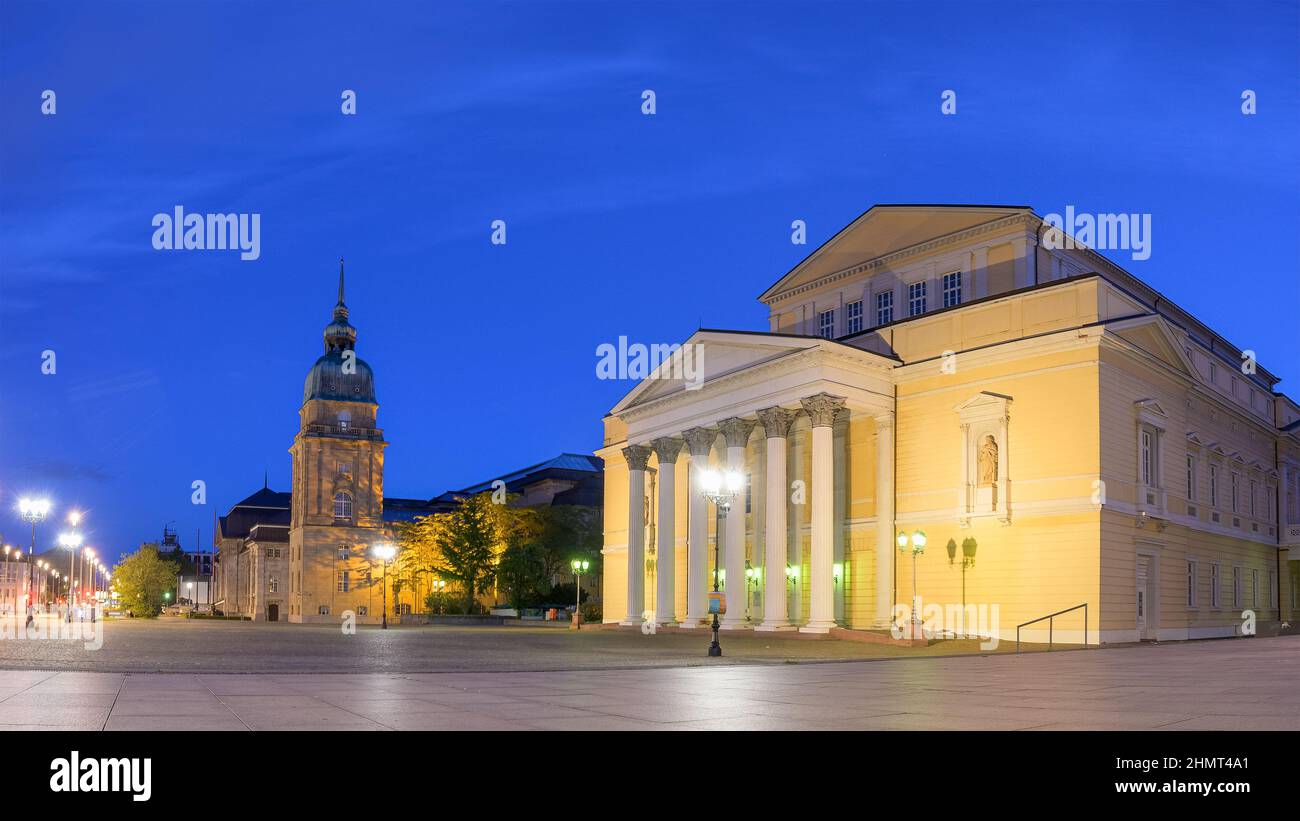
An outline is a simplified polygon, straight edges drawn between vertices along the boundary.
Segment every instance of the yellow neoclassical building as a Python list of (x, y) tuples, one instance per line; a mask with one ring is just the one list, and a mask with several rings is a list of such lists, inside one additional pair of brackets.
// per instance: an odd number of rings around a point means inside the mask
[[(1087, 603), (1088, 643), (1229, 636), (1251, 627), (1274, 631), (1296, 605), (1298, 570), (1287, 554), (1300, 543), (1300, 406), (1274, 389), (1277, 377), (1174, 303), (1093, 250), (1044, 241), (1047, 224), (1028, 207), (892, 205), (872, 207), (761, 294), (771, 324), (768, 332), (701, 330), (624, 397), (604, 419), (605, 501), (605, 622), (704, 625), (716, 549), (728, 606), (723, 629), (830, 631), (885, 628), (913, 595), (912, 553), (900, 553), (896, 536), (923, 531), (929, 544), (915, 560), (916, 591), (923, 605), (949, 613), (936, 629), (1014, 639), (1017, 624)], [(700, 470), (706, 466), (740, 472), (745, 483), (725, 517), (700, 493)], [(1083, 641), (1084, 610), (1056, 619), (1056, 641)], [(1027, 639), (1042, 638), (1046, 622), (1025, 629)]]

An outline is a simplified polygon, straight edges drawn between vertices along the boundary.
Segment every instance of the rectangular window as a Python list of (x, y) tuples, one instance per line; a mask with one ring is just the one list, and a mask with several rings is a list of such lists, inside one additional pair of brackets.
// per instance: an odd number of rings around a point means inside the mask
[(278, 578), (273, 576), (269, 577), (268, 584), (268, 593), (277, 593), (279, 585)]
[(329, 615), (329, 605), (320, 605), (318, 608), (318, 615)]
[(893, 291), (879, 293), (876, 296), (877, 318), (877, 325), (884, 325), (893, 321)]
[(819, 315), (819, 335), (824, 338), (834, 338), (834, 310), (823, 311)]
[(1210, 501), (1212, 506), (1217, 507), (1219, 499), (1218, 490), (1218, 467), (1212, 464), (1209, 468), (1210, 488)]
[(909, 316), (915, 316), (926, 312), (926, 301), (927, 281), (913, 283), (908, 286), (908, 304)]
[(1257, 484), (1253, 479), (1249, 483), (1249, 511), (1252, 518), (1256, 518), (1257, 506), (1256, 508)]
[(1217, 609), (1221, 606), (1220, 583), (1220, 565), (1216, 563), (1210, 565), (1210, 606)]
[(348, 462), (338, 462), (337, 472), (339, 476), (352, 476), (352, 465), (350, 461)]
[(1270, 607), (1274, 608), (1278, 608), (1277, 587), (1277, 578), (1275, 570), (1270, 570), (1268, 577), (1269, 595)]
[(1252, 608), (1259, 608), (1259, 571), (1256, 569), (1252, 569), (1251, 575), (1252, 593)]
[(1143, 485), (1150, 487), (1155, 486), (1155, 438), (1151, 430), (1143, 429), (1141, 433), (1141, 477)]
[(1196, 500), (1196, 460), (1192, 455), (1187, 455), (1186, 482), (1186, 497), (1189, 502)]
[(862, 301), (858, 300), (847, 304), (845, 310), (846, 327), (845, 330), (846, 334), (859, 333), (862, 329), (863, 320)]
[(337, 592), (349, 592), (350, 575), (349, 571), (345, 570), (338, 573), (337, 588)]
[(337, 558), (341, 561), (346, 561), (350, 559), (351, 555), (351, 551), (349, 545), (341, 545), (338, 547)]
[(1232, 473), (1230, 478), (1231, 508), (1232, 512), (1234, 513), (1238, 512), (1238, 473)]
[(943, 275), (942, 284), (942, 303), (944, 308), (955, 306), (960, 304), (962, 300), (961, 272), (955, 272)]
[(1196, 586), (1197, 582), (1197, 562), (1193, 561), (1187, 561), (1186, 588), (1186, 597), (1187, 607), (1192, 608), (1197, 606)]
[(1239, 566), (1233, 566), (1233, 580), (1232, 600), (1234, 609), (1242, 608), (1242, 568)]

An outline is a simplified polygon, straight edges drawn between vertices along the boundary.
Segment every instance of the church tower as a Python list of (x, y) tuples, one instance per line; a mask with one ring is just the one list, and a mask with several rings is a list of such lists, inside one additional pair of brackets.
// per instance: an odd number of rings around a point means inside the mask
[(289, 542), (289, 622), (338, 622), (345, 611), (351, 610), (362, 623), (379, 620), (378, 578), (371, 583), (369, 549), (383, 538), (383, 459), (386, 443), (377, 424), (377, 403), (372, 369), (355, 352), (357, 331), (350, 323), (344, 296), (343, 263), (340, 259), (338, 298), (332, 321), (324, 330), (324, 353), (307, 373), (300, 415), (300, 428), (290, 449), (292, 460), (292, 491)]

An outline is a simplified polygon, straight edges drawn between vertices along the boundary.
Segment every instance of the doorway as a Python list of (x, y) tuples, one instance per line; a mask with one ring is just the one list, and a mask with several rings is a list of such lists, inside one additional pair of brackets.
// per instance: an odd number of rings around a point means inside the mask
[(278, 604), (269, 604), (267, 607), (267, 620), (273, 622), (278, 621)]
[(1155, 600), (1154, 579), (1152, 571), (1152, 562), (1151, 557), (1141, 555), (1137, 557), (1136, 582), (1136, 626), (1139, 641), (1156, 640), (1156, 619), (1151, 609)]

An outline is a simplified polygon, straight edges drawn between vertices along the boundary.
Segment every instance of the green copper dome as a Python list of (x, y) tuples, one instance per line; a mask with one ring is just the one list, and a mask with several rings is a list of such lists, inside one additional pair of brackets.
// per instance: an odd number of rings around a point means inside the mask
[(338, 301), (334, 309), (332, 322), (324, 329), (325, 354), (319, 358), (308, 373), (304, 386), (304, 403), (314, 399), (376, 403), (373, 369), (369, 365), (355, 355), (356, 330), (348, 320), (348, 310), (344, 301), (344, 284), (343, 261), (340, 261)]

